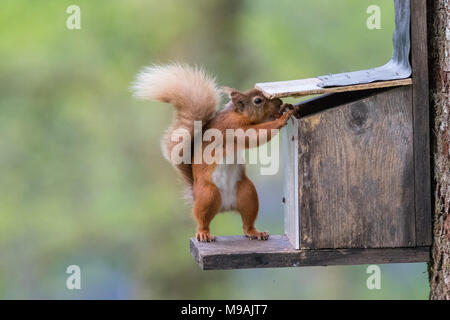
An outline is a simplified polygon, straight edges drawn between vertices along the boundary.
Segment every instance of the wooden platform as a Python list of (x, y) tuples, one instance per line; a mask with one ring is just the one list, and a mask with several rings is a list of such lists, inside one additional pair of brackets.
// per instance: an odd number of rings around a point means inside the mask
[(275, 82), (259, 83), (255, 84), (255, 88), (261, 90), (267, 98), (271, 99), (274, 98), (293, 97), (340, 92), (357, 91), (371, 89), (411, 85), (412, 83), (411, 78), (403, 79), (399, 80), (381, 81), (363, 84), (332, 87), (324, 88), (319, 86), (321, 80), (317, 78)]
[(295, 250), (289, 243), (285, 236), (274, 235), (265, 241), (250, 240), (243, 236), (235, 236), (217, 237), (215, 242), (206, 243), (198, 242), (195, 238), (190, 238), (190, 251), (202, 269), (207, 270), (251, 268), (264, 268), (287, 267), (363, 264), (405, 263), (420, 262), (429, 262), (430, 247), (403, 248), (361, 249), (345, 249)]

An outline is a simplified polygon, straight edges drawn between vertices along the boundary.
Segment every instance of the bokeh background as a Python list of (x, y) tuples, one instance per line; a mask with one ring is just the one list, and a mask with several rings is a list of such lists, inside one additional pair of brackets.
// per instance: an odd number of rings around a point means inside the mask
[[(394, 26), (393, 0), (278, 0), (173, 0), (47, 1), (1, 0), (0, 10), (0, 298), (85, 299), (264, 299), (344, 299), (426, 299), (428, 294), (426, 264), (382, 265), (382, 290), (368, 290), (366, 286), (366, 266), (314, 267), (299, 268), (219, 271), (201, 271), (189, 253), (189, 238), (195, 233), (195, 225), (190, 216), (190, 208), (183, 202), (176, 174), (160, 153), (159, 139), (171, 119), (171, 107), (158, 103), (136, 101), (131, 97), (129, 86), (138, 70), (144, 65), (177, 61), (199, 64), (218, 77), (220, 84), (247, 90), (257, 82), (287, 80), (378, 66), (388, 61), (392, 51), (391, 39)], [(282, 209), (280, 204), (283, 174), (260, 177), (258, 167), (250, 166), (250, 175), (255, 182), (260, 196), (261, 210), (257, 226), (274, 234), (282, 234)], [(234, 213), (217, 216), (212, 225), (212, 232), (217, 235), (241, 234), (240, 217)], [(72, 264), (81, 266), (82, 290), (66, 290), (66, 267)], [(81, 7), (81, 30), (66, 29), (66, 8), (73, 3)], [(380, 31), (366, 28), (367, 7), (372, 4), (381, 6), (382, 20)]]

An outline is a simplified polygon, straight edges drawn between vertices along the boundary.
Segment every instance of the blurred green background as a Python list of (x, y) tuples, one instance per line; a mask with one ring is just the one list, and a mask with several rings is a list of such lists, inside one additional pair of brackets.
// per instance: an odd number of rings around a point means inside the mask
[[(184, 204), (175, 172), (160, 154), (159, 139), (171, 120), (171, 107), (158, 103), (136, 101), (131, 97), (129, 86), (138, 70), (144, 65), (177, 61), (199, 64), (218, 77), (220, 84), (248, 90), (257, 82), (295, 79), (378, 66), (388, 61), (392, 52), (393, 0), (303, 0), (274, 0), (120, 1), (46, 1), (1, 0), (0, 8), (0, 298), (48, 298), (225, 299), (299, 298), (324, 299), (383, 299), (387, 298), (424, 299), (428, 296), (426, 264), (382, 265), (382, 290), (368, 290), (366, 286), (366, 266), (320, 267), (226, 271), (201, 271), (189, 253), (189, 237), (194, 235), (195, 225), (190, 216), (190, 208)], [(281, 204), (282, 172), (275, 176), (260, 176), (258, 168), (250, 165), (250, 175), (259, 191), (261, 211), (257, 226), (274, 234), (283, 233)], [(213, 221), (212, 232), (216, 235), (241, 234), (241, 223), (238, 214), (222, 214)], [(66, 267), (72, 264), (80, 265), (82, 275), (82, 290), (66, 290)], [(367, 6), (378, 4), (382, 10), (382, 29), (367, 30)], [(66, 29), (67, 8), (71, 3), (81, 7), (81, 30)]]

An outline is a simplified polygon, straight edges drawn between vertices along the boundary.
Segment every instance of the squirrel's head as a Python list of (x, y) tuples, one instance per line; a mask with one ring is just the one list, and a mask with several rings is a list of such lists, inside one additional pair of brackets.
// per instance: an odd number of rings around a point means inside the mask
[(255, 123), (263, 122), (269, 120), (279, 117), (280, 109), (282, 102), (279, 98), (271, 99), (266, 98), (260, 90), (254, 89), (249, 90), (242, 93), (233, 88), (223, 88), (223, 91), (229, 94), (231, 100), (233, 105), (233, 111), (243, 114)]

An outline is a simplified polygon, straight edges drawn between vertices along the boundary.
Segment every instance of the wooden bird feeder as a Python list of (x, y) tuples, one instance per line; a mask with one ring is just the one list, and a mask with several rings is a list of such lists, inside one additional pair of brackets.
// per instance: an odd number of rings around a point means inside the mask
[(396, 24), (394, 35), (394, 53), (390, 62), (380, 68), (300, 80), (256, 84), (267, 97), (283, 97), (323, 94), (315, 98), (300, 103), (300, 110), (284, 131), (285, 188), (283, 202), (285, 214), (285, 235), (271, 236), (268, 241), (251, 241), (243, 236), (218, 237), (215, 243), (203, 243), (191, 238), (191, 253), (203, 269), (221, 269), (386, 263), (425, 262), (429, 260), (431, 240), (431, 224), (428, 85), (426, 19), (426, 2), (419, 0), (395, 0)]

